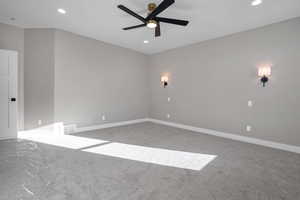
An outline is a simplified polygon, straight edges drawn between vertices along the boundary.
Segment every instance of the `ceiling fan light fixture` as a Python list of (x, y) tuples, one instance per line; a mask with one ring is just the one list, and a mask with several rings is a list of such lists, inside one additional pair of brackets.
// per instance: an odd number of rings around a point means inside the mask
[(153, 29), (157, 27), (157, 22), (154, 20), (149, 20), (147, 23), (147, 27)]

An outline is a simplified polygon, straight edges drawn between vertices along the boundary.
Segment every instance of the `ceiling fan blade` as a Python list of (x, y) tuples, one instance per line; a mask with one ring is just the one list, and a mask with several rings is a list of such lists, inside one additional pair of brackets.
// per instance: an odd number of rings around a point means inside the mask
[(147, 25), (145, 24), (140, 24), (142, 25), (138, 25), (129, 27), (123, 28), (123, 30), (128, 30), (138, 28), (144, 27)]
[(155, 29), (155, 37), (160, 37), (161, 35), (160, 23), (158, 21), (157, 23), (157, 27)]
[(147, 21), (154, 18), (155, 17), (166, 9), (174, 3), (175, 3), (175, 0), (165, 0), (146, 18)]
[(160, 22), (168, 23), (177, 25), (186, 26), (188, 25), (189, 21), (175, 19), (167, 18), (156, 17), (155, 19)]
[(126, 7), (122, 5), (118, 5), (118, 8), (122, 10), (136, 18), (145, 23), (146, 23), (146, 19), (136, 13), (132, 11)]

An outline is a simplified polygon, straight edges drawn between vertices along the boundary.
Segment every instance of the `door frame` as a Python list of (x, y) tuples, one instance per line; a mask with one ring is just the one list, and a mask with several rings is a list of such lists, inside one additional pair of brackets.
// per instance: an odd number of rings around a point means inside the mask
[[(15, 97), (16, 98), (15, 107), (15, 111), (13, 111), (15, 116), (14, 118), (16, 126), (15, 128), (16, 128), (14, 135), (10, 136), (6, 136), (2, 137), (0, 135), (0, 140), (10, 139), (14, 139), (17, 138), (18, 134), (20, 120), (19, 119), (19, 102), (20, 100), (18, 95), (19, 91), (18, 83), (19, 83), (18, 77), (19, 73), (19, 69), (18, 64), (19, 60), (18, 59), (18, 53), (17, 51), (2, 49), (0, 49), (0, 53), (4, 53), (8, 55), (11, 62), (9, 67), (10, 67), (10, 72), (12, 72), (11, 69), (11, 64), (12, 62), (13, 68), (13, 81), (14, 89), (13, 94), (9, 93), (9, 98)], [(11, 104), (13, 103), (9, 103), (9, 106), (13, 105)], [(11, 109), (10, 106), (9, 109)], [(10, 118), (9, 120), (11, 120)], [(10, 115), (11, 117), (11, 114)]]

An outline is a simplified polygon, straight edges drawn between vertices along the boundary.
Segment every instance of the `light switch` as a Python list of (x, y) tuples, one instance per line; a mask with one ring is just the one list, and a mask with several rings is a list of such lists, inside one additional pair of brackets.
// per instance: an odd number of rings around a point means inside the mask
[(249, 125), (247, 125), (246, 128), (247, 132), (251, 132), (252, 131), (252, 127)]
[(167, 101), (170, 102), (171, 102), (171, 97), (168, 97)]
[(248, 103), (248, 107), (253, 107), (253, 101), (249, 100)]

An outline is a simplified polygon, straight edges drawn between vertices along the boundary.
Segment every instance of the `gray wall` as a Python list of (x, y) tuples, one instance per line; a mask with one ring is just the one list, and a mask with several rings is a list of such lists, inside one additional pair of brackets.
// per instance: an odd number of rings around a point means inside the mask
[(18, 53), (18, 106), (18, 126), (19, 130), (22, 130), (24, 126), (24, 73), (24, 69), (23, 65), (24, 61), (24, 30), (20, 28), (13, 26), (0, 23), (0, 49), (4, 49), (17, 51)]
[[(300, 18), (222, 38), (205, 42), (151, 56), (146, 56), (136, 52), (65, 32), (48, 29), (30, 29), (25, 31), (25, 107), (26, 129), (37, 127), (37, 122), (40, 118), (45, 125), (50, 123), (63, 121), (67, 124), (75, 123), (81, 126), (85, 126), (104, 123), (101, 119), (101, 115), (106, 115), (108, 122), (122, 121), (148, 117), (165, 120), (167, 113), (171, 115), (170, 121), (237, 134), (295, 145), (300, 145), (300, 118), (299, 91), (300, 81), (298, 77), (300, 70), (299, 66), (300, 38)], [(19, 51), (19, 92), (20, 122), (23, 118), (23, 72), (24, 30), (13, 26), (0, 24), (0, 48)], [(266, 88), (262, 88), (257, 77), (257, 67), (266, 63), (271, 63), (273, 72), (271, 79)], [(160, 82), (160, 76), (166, 73), (170, 75), (170, 86), (163, 90)], [(251, 125), (254, 129), (249, 133), (245, 131), (246, 125)], [(247, 100), (252, 100), (255, 105), (251, 108), (247, 107)], [(171, 102), (167, 102), (168, 97), (172, 98)]]
[[(299, 90), (300, 86), (300, 55), (300, 18), (292, 20), (214, 40), (204, 42), (152, 56), (150, 65), (151, 81), (151, 98), (150, 117), (165, 120), (168, 112), (171, 116), (170, 121), (205, 128), (274, 141), (294, 145), (300, 145), (300, 94)], [(262, 88), (257, 77), (257, 67), (265, 63), (271, 63), (273, 72), (271, 79), (266, 88)], [(169, 88), (163, 89), (160, 83), (160, 74), (168, 73), (171, 79)], [(247, 107), (247, 100), (252, 100), (255, 105), (251, 108)], [(246, 124), (251, 125), (253, 129), (251, 133), (246, 132)], [(171, 103), (167, 103), (167, 97), (172, 97)]]
[(106, 115), (107, 122), (114, 122), (138, 119), (148, 117), (149, 86), (147, 66), (148, 61), (146, 56), (131, 50), (122, 48), (66, 32), (60, 31), (56, 31), (55, 42), (55, 121), (70, 124), (76, 123), (79, 126), (85, 126), (105, 123), (102, 120), (102, 115)]
[[(76, 124), (79, 126), (85, 126), (105, 123), (138, 119), (148, 117), (149, 91), (149, 86), (147, 66), (147, 57), (143, 54), (70, 33), (51, 29), (25, 29), (25, 128), (30, 129), (38, 127), (38, 120), (42, 120), (43, 126), (51, 124), (54, 122), (63, 122), (66, 124)], [(102, 115), (106, 115), (107, 121), (102, 121)]]
[(25, 67), (25, 85), (24, 89), (25, 95), (25, 129), (29, 129), (38, 127), (38, 120), (42, 120), (42, 125), (48, 125), (54, 122), (54, 37), (55, 31), (51, 29), (25, 29), (25, 61), (24, 59)]

